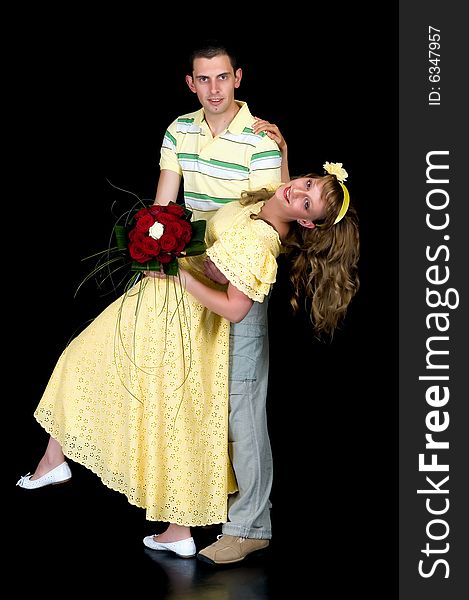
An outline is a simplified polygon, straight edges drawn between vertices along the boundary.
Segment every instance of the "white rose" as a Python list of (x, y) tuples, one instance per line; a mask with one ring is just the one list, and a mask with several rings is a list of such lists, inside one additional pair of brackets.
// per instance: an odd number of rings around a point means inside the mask
[(157, 240), (163, 235), (164, 231), (164, 226), (161, 222), (156, 221), (155, 222), (149, 229), (149, 236), (156, 240)]

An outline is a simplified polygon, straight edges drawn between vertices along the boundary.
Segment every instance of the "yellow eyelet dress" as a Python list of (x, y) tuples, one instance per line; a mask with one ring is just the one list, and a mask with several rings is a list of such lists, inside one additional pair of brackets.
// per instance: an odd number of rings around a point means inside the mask
[[(144, 278), (125, 294), (112, 303), (78, 336), (68, 345), (59, 359), (35, 413), (35, 418), (62, 446), (66, 456), (88, 468), (99, 476), (105, 485), (126, 495), (130, 503), (146, 509), (146, 519), (195, 526), (225, 522), (227, 517), (227, 495), (237, 490), (228, 454), (228, 370), (229, 322), (208, 310), (181, 288), (177, 280)], [(233, 284), (254, 300), (262, 302), (275, 280), (280, 243), (277, 233), (265, 221), (251, 219), (251, 214), (260, 212), (262, 203), (244, 207), (234, 202), (220, 209), (207, 225), (207, 253)], [(180, 264), (208, 284), (216, 286), (203, 276), (203, 256), (181, 259)]]

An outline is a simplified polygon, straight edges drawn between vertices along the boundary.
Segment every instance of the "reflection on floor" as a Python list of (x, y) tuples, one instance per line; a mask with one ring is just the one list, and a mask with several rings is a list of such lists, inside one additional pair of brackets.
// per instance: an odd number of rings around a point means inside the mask
[[(180, 559), (171, 553), (150, 550), (144, 547), (142, 540), (144, 536), (164, 530), (166, 524), (146, 522), (143, 510), (129, 505), (124, 497), (102, 486), (96, 477), (78, 465), (73, 464), (74, 479), (65, 484), (34, 490), (24, 490), (17, 487), (14, 491), (15, 527), (10, 546), (10, 563), (23, 574), (27, 585), (38, 585), (49, 594), (63, 595), (69, 589), (92, 596), (99, 592), (107, 594), (120, 593), (128, 589), (131, 595), (142, 594), (153, 599), (210, 600), (261, 599), (274, 598), (269, 589), (268, 577), (270, 557), (255, 558), (236, 566), (214, 567), (196, 559)], [(215, 540), (220, 531), (219, 526), (194, 529), (193, 534), (198, 550)]]
[[(214, 567), (196, 559), (181, 559), (170, 553), (146, 549), (142, 542), (144, 536), (164, 531), (165, 524), (146, 522), (143, 510), (129, 505), (125, 497), (104, 487), (95, 475), (73, 463), (73, 479), (66, 484), (30, 491), (10, 486), (13, 493), (12, 540), (7, 544), (12, 577), (21, 590), (35, 592), (41, 589), (51, 598), (60, 597), (72, 590), (87, 600), (101, 593), (106, 599), (116, 594), (155, 600), (300, 600), (304, 598), (333, 599), (347, 597), (359, 592), (361, 598), (395, 598), (394, 566), (388, 557), (394, 547), (392, 538), (385, 534), (394, 523), (378, 520), (383, 504), (365, 502), (360, 494), (330, 498), (327, 503), (311, 498), (305, 510), (306, 493), (299, 488), (294, 493), (287, 489), (272, 510), (275, 535), (269, 548), (262, 557), (247, 559), (238, 565)], [(221, 526), (194, 528), (193, 534), (198, 550), (215, 541)], [(293, 525), (287, 520), (298, 513), (298, 520)], [(327, 585), (327, 594), (317, 593)], [(17, 572), (23, 573), (18, 584)]]
[(147, 548), (144, 552), (160, 574), (162, 580), (166, 580), (167, 599), (228, 600), (250, 598), (257, 598), (262, 599), (271, 597), (268, 593), (267, 571), (265, 560), (254, 559), (235, 566), (220, 568), (213, 568), (200, 561), (192, 559), (178, 559), (172, 555), (152, 551)]

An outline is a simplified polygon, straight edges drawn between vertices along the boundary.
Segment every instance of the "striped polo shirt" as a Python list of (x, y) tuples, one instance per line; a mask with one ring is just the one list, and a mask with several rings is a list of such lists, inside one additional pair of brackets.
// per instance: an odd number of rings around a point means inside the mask
[(169, 127), (165, 134), (161, 150), (160, 168), (174, 171), (183, 177), (184, 187), (184, 200), (187, 207), (194, 211), (194, 218), (208, 218), (221, 206), (239, 198), (243, 190), (251, 190), (266, 187), (277, 187), (281, 180), (281, 153), (276, 143), (263, 133), (255, 135), (252, 130), (254, 119), (250, 112), (246, 103), (237, 101), (240, 109), (226, 130), (214, 138), (205, 120), (203, 108), (177, 118)]

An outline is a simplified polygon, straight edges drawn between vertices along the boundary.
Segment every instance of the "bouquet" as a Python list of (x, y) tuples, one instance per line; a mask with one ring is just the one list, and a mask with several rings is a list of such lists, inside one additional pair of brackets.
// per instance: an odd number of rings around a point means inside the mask
[[(192, 211), (181, 205), (171, 202), (167, 205), (153, 205), (147, 206), (140, 200), (135, 206), (117, 219), (113, 229), (114, 245), (110, 244), (107, 249), (88, 258), (100, 257), (95, 267), (80, 284), (76, 293), (85, 282), (93, 277), (98, 279), (98, 288), (105, 281), (112, 281), (112, 289), (116, 290), (124, 281), (126, 290), (133, 286), (145, 271), (163, 270), (166, 275), (177, 275), (179, 271), (178, 258), (202, 254), (206, 248), (205, 239), (206, 220), (191, 221)], [(115, 278), (119, 273), (119, 280), (116, 284)]]
[(126, 226), (116, 225), (114, 229), (116, 237), (118, 249), (125, 251), (128, 245), (128, 250), (133, 260), (130, 270), (137, 271), (146, 271), (163, 269), (166, 274), (175, 276), (178, 272), (178, 258), (182, 256), (190, 256), (203, 253), (206, 248), (204, 240), (206, 221), (199, 221), (191, 222), (192, 211), (182, 206), (172, 202), (165, 206), (157, 205), (141, 208), (134, 216), (134, 225), (128, 233)]
[[(181, 205), (171, 202), (167, 205), (147, 205), (139, 198), (134, 206), (119, 215), (114, 222), (108, 248), (84, 259), (97, 259), (95, 266), (82, 281), (75, 292), (75, 296), (83, 284), (90, 279), (94, 278), (99, 289), (110, 287), (105, 293), (121, 292), (122, 307), (129, 297), (138, 297), (134, 316), (136, 328), (141, 306), (140, 298), (147, 286), (157, 280), (143, 275), (148, 271), (161, 270), (166, 274), (166, 291), (162, 293), (160, 307), (168, 306), (169, 290), (170, 285), (176, 300), (172, 305), (171, 314), (167, 313), (163, 318), (166, 325), (174, 318), (179, 319), (180, 331), (188, 331), (190, 315), (185, 304), (183, 289), (175, 284), (172, 276), (179, 276), (179, 258), (203, 254), (206, 248), (205, 239), (206, 220), (191, 221), (192, 211)], [(116, 360), (128, 360), (136, 370), (142, 370), (148, 374), (158, 372), (165, 360), (164, 352), (160, 363), (153, 365), (139, 364), (134, 355), (134, 348), (124, 341), (126, 337), (121, 329), (120, 315), (116, 323), (115, 350)], [(181, 351), (183, 359), (184, 382), (191, 368), (191, 352), (186, 349), (181, 340)], [(127, 388), (131, 395), (138, 398), (131, 389)], [(121, 379), (123, 386), (128, 385)]]

